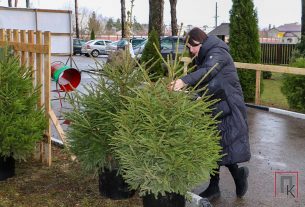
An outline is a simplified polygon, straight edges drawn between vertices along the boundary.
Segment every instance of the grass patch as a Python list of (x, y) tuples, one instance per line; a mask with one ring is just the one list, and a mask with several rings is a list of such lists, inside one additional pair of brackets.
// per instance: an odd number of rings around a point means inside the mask
[(129, 199), (116, 201), (100, 196), (98, 188), (98, 180), (96, 177), (87, 174), (81, 170), (79, 163), (71, 161), (69, 156), (61, 149), (53, 146), (53, 162), (51, 167), (47, 167), (36, 160), (29, 160), (28, 162), (16, 163), (16, 176), (5, 181), (0, 181), (0, 206), (37, 207), (45, 206), (60, 207), (76, 206), (85, 207), (142, 207), (142, 199), (136, 195)]
[(264, 86), (264, 90), (261, 96), (261, 104), (264, 105), (279, 108), (285, 109), (289, 109), (289, 106), (286, 98), (281, 91), (282, 81), (282, 74), (280, 73), (272, 73), (272, 75), (271, 79), (265, 79), (263, 80)]

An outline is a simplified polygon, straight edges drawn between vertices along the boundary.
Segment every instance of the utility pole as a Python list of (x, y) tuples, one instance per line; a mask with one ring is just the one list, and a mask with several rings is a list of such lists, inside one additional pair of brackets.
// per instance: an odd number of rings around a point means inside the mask
[(217, 1), (216, 3), (216, 9), (215, 22), (215, 28), (218, 26), (217, 21), (219, 16), (218, 15), (218, 10)]

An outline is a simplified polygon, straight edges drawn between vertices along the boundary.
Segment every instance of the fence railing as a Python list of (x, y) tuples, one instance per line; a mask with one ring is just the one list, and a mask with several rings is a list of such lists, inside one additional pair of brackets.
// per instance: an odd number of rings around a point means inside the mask
[[(50, 88), (51, 74), (50, 67), (51, 45), (51, 32), (46, 32), (27, 30), (29, 31), (23, 30), (0, 29), (0, 47), (12, 46), (14, 53), (20, 57), (20, 64), (28, 66), (32, 68), (32, 78), (34, 86), (42, 86), (39, 90), (39, 96), (38, 107), (43, 107), (44, 105), (46, 117), (50, 117), (50, 114), (54, 113), (51, 108), (50, 101)], [(51, 163), (51, 136), (50, 119), (46, 130), (45, 135), (47, 139), (46, 143), (42, 141), (39, 146), (40, 156), (41, 161), (46, 162), (50, 167)]]
[[(261, 73), (262, 71), (266, 71), (273, 72), (290, 74), (301, 75), (305, 75), (305, 68), (300, 68), (284, 66), (267, 65), (261, 64), (254, 64), (246, 63), (234, 62), (236, 68), (240, 69), (255, 70), (256, 72), (256, 76), (255, 103), (256, 105), (260, 105), (260, 97), (261, 87), (260, 89), (261, 83)], [(187, 57), (183, 57), (179, 60), (184, 63), (184, 74), (188, 73), (187, 72), (187, 67), (190, 62), (191, 62), (191, 58)]]

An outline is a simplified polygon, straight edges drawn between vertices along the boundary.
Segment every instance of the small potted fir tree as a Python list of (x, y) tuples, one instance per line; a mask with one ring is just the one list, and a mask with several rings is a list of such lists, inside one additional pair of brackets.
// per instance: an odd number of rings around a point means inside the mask
[(203, 96), (201, 99), (194, 101), (192, 97), (192, 92), (172, 92), (167, 90), (167, 86), (173, 79), (173, 77), (181, 71), (179, 64), (175, 63), (165, 63), (169, 71), (169, 78), (161, 79), (154, 83), (150, 82), (146, 77), (147, 84), (141, 88), (135, 89), (136, 96), (126, 97), (127, 102), (126, 107), (121, 110), (116, 116), (116, 131), (112, 139), (112, 144), (117, 157), (120, 163), (123, 176), (128, 184), (134, 189), (139, 189), (140, 195), (143, 196), (143, 203), (144, 207), (181, 207), (185, 205), (185, 197), (188, 190), (200, 183), (209, 179), (209, 174), (217, 167), (217, 163), (221, 158), (221, 148), (219, 144), (220, 136), (216, 126), (217, 122), (216, 117), (212, 117), (211, 113), (212, 107), (215, 101), (210, 101), (208, 96)]
[(73, 110), (66, 114), (66, 118), (71, 121), (70, 127), (68, 131), (68, 142), (70, 148), (85, 169), (99, 174), (99, 189), (101, 194), (112, 199), (122, 199), (130, 197), (135, 192), (129, 191), (128, 186), (124, 181), (122, 177), (118, 172), (118, 161), (113, 157), (113, 153), (109, 144), (111, 137), (116, 129), (114, 126), (113, 114), (115, 114), (124, 107), (123, 96), (132, 96), (133, 92), (129, 89), (137, 86), (140, 82), (138, 72), (135, 62), (130, 56), (128, 52), (120, 50), (111, 55), (107, 64), (104, 65), (94, 84), (86, 87), (84, 94), (76, 93), (71, 102)]
[(36, 143), (43, 138), (43, 132), (46, 127), (46, 118), (43, 111), (37, 108), (38, 96), (37, 86), (35, 89), (32, 83), (31, 68), (20, 66), (19, 59), (9, 54), (7, 49), (2, 49), (0, 53), (0, 181), (6, 179), (15, 175), (15, 160), (26, 160), (26, 158), (32, 155)]

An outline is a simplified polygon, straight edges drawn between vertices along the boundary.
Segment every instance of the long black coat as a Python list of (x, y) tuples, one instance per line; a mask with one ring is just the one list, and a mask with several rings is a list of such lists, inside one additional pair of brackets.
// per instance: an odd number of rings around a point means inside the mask
[(223, 148), (223, 152), (225, 155), (219, 165), (226, 165), (248, 161), (251, 156), (250, 151), (246, 108), (241, 87), (235, 66), (231, 56), (229, 53), (229, 47), (222, 41), (215, 36), (209, 36), (200, 49), (198, 56), (195, 61), (196, 61), (197, 69), (193, 72), (183, 77), (182, 80), (187, 84), (192, 86), (196, 85), (209, 70), (217, 63), (218, 64), (204, 80), (199, 87), (202, 87), (207, 84), (209, 93), (214, 95), (213, 97), (221, 100), (215, 104), (213, 114), (216, 114), (222, 111), (220, 118), (221, 123), (217, 126), (221, 132), (222, 136), (220, 143)]

